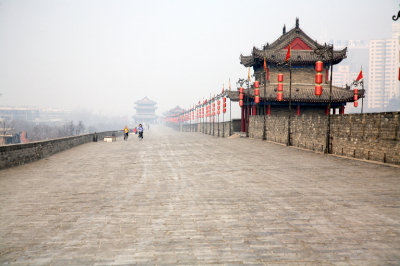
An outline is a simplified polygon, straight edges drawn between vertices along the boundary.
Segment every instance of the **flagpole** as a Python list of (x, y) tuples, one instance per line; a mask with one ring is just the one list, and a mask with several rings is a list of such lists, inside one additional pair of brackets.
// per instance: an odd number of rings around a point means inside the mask
[[(217, 118), (218, 116), (217, 121), (217, 129), (218, 131), (217, 136), (220, 137), (219, 124), (219, 113), (218, 112), (220, 107), (218, 107), (218, 104), (217, 106)], [(219, 101), (219, 98), (218, 99)]]
[(247, 92), (247, 96), (246, 115), (245, 120), (246, 118), (246, 136), (248, 139), (249, 135), (249, 119), (251, 110), (249, 110), (249, 105), (250, 89), (250, 66), (249, 69), (247, 87), (248, 91)]
[(266, 140), (266, 83), (267, 79), (266, 75), (267, 75), (266, 69), (266, 65), (265, 50), (264, 51), (264, 84), (264, 92), (263, 109), (264, 114), (263, 129), (263, 133), (262, 140)]
[(212, 105), (211, 100), (211, 92), (210, 94), (209, 109), (209, 135), (211, 135), (211, 121), (212, 115), (211, 111), (212, 113), (211, 106), (212, 108), (211, 103)]
[[(225, 125), (224, 124), (224, 113), (223, 109), (224, 110), (222, 107), (223, 110), (222, 109), (223, 114), (223, 128), (222, 137), (224, 138), (225, 137), (224, 134)], [(223, 106), (223, 103), (222, 104)]]
[[(365, 97), (364, 84), (364, 78), (361, 83), (364, 94)], [(363, 114), (363, 101), (364, 97), (362, 97), (362, 103), (361, 110), (361, 114)], [(362, 65), (361, 67), (361, 74), (362, 72)]]
[(291, 97), (292, 93), (292, 77), (291, 58), (291, 47), (289, 44), (288, 51), (286, 57), (287, 62), (289, 67), (289, 106), (288, 125), (287, 142), (287, 146), (291, 146), (291, 106), (292, 101)]
[[(213, 111), (212, 112), (212, 122), (213, 126), (212, 135), (215, 136), (215, 111)], [(215, 100), (214, 102), (215, 98), (214, 96), (213, 102), (214, 106), (212, 108), (215, 110)]]
[(326, 149), (325, 153), (327, 154), (331, 153), (330, 147), (331, 143), (331, 134), (330, 130), (331, 124), (331, 110), (332, 94), (332, 90), (333, 70), (333, 43), (332, 46), (327, 46), (328, 50), (329, 53), (330, 51), (329, 61), (330, 59), (330, 90), (329, 94), (328, 113), (327, 133), (326, 136)]
[(204, 99), (203, 97), (203, 102), (201, 106), (202, 106), (202, 112), (201, 116), (202, 124), (202, 133), (205, 134), (205, 126), (204, 128), (205, 124), (205, 119), (204, 121), (205, 117), (204, 109), (205, 103), (204, 104)]
[(229, 136), (233, 135), (232, 134), (232, 124), (231, 111), (231, 98), (228, 99), (230, 99), (229, 103), (230, 103), (229, 111), (230, 109), (230, 123), (229, 132)]
[(362, 83), (362, 88), (364, 93), (364, 97), (362, 97), (362, 101), (361, 114), (363, 114), (363, 100), (365, 96), (364, 84), (364, 80)]
[(291, 63), (291, 59), (289, 57), (289, 71), (290, 77), (289, 75), (290, 80), (289, 87), (289, 108), (288, 125), (288, 139), (287, 146), (291, 146), (291, 137), (290, 133), (291, 121), (291, 105), (292, 85), (292, 74)]
[(223, 129), (222, 133), (222, 137), (224, 138), (224, 131), (225, 127), (224, 122), (224, 99), (225, 91), (221, 93), (222, 101), (222, 109), (223, 117), (223, 121), (222, 128), (223, 126), (222, 131)]

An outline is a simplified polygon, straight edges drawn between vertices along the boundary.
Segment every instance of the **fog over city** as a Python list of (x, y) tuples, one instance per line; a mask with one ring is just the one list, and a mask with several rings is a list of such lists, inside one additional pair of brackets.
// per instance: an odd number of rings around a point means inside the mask
[(108, 116), (131, 117), (134, 113), (134, 102), (146, 96), (158, 103), (158, 116), (177, 105), (186, 108), (213, 93), (220, 92), (224, 83), (226, 89), (230, 78), (233, 89), (236, 81), (247, 76), (247, 69), (240, 64), (239, 55), (249, 55), (253, 46), (260, 47), (268, 42), (272, 42), (281, 35), (283, 24), (289, 30), (295, 26), (295, 18), (299, 18), (300, 27), (311, 37), (321, 43), (333, 40), (363, 40), (367, 42), (372, 39), (391, 38), (392, 17), (399, 11), (399, 1), (391, 0), (378, 1), (366, 0), (347, 1), (343, 0), (281, 1), (117, 1), (95, 0), (91, 1), (51, 0), (24, 1), (20, 0), (1, 0), (0, 5), (0, 106), (47, 108), (56, 108), (70, 110), (82, 110)]

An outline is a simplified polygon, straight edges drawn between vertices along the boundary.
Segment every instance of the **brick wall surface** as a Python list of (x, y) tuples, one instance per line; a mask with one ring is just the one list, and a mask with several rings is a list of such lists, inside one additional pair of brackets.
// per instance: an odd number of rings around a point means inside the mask
[[(61, 151), (66, 150), (79, 145), (93, 141), (94, 134), (86, 134), (84, 135), (61, 138), (43, 141), (34, 142), (23, 144), (14, 144), (10, 145), (0, 146), (0, 169), (6, 168), (19, 165), (44, 158)], [(122, 131), (110, 131), (104, 132), (96, 133), (98, 141), (102, 141), (105, 136), (109, 136), (113, 134), (117, 136), (122, 135)]]
[[(381, 113), (334, 115), (331, 116), (331, 149), (333, 154), (357, 158), (377, 161), (395, 164), (400, 164), (400, 150), (399, 131), (400, 117), (399, 112), (392, 112), (388, 113)], [(292, 110), (291, 127), (291, 141), (293, 146), (299, 147), (321, 152), (325, 150), (328, 117), (322, 109), (317, 112), (313, 109), (306, 109), (302, 108), (300, 117)], [(266, 132), (267, 140), (286, 144), (288, 139), (288, 110), (274, 110), (274, 113), (266, 117)], [(249, 137), (262, 139), (264, 119), (263, 116), (251, 116), (249, 122)]]

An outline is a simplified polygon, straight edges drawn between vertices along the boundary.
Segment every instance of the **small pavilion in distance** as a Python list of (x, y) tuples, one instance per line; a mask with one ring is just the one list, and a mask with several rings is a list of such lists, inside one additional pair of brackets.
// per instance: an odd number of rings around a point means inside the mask
[(163, 113), (165, 125), (172, 127), (177, 125), (179, 121), (179, 116), (186, 111), (182, 108), (178, 106), (175, 107)]
[(135, 123), (147, 123), (145, 124), (155, 123), (157, 119), (157, 115), (155, 113), (157, 103), (151, 100), (150, 100), (147, 96), (142, 99), (138, 101), (135, 102), (135, 105), (136, 113), (133, 117), (135, 121)]
[[(260, 49), (253, 47), (251, 55), (246, 56), (240, 55), (240, 63), (246, 67), (253, 67), (255, 80), (259, 82), (259, 99), (258, 109), (255, 103), (255, 95), (254, 84), (250, 84), (250, 90), (244, 85), (241, 112), (241, 132), (247, 132), (247, 122), (250, 115), (263, 115), (265, 110), (266, 114), (277, 113), (286, 116), (288, 112), (289, 100), (291, 104), (293, 115), (299, 115), (303, 111), (323, 114), (331, 112), (335, 114), (338, 108), (340, 114), (344, 114), (344, 109), (347, 102), (354, 102), (354, 91), (347, 87), (343, 88), (332, 85), (332, 94), (330, 98), (330, 88), (329, 71), (330, 67), (339, 63), (346, 58), (347, 48), (339, 50), (324, 51), (318, 55), (316, 50), (327, 47), (318, 43), (305, 34), (299, 26), (299, 21), (296, 17), (296, 27), (287, 32), (284, 26), (282, 35), (271, 44), (268, 43)], [(316, 71), (315, 66), (317, 61), (323, 61), (323, 70), (320, 72), (322, 93), (318, 95), (315, 94)], [(278, 74), (283, 74), (283, 95), (282, 99), (277, 100), (278, 80)], [(230, 91), (227, 96), (233, 101), (239, 101), (240, 96), (238, 91)], [(289, 46), (291, 47), (290, 57), (291, 79), (288, 64), (284, 65)], [(358, 89), (357, 98), (364, 98), (364, 89)], [(291, 81), (291, 91), (289, 91), (289, 84)], [(330, 102), (330, 110), (327, 109)]]

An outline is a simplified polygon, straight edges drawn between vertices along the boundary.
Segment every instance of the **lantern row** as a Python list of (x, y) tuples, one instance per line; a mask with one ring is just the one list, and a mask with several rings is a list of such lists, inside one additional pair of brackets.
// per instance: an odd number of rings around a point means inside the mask
[[(322, 75), (323, 69), (323, 62), (321, 61), (317, 61), (315, 65), (316, 72), (315, 77), (315, 95), (317, 96), (321, 96), (323, 88), (322, 89), (323, 73)], [(284, 78), (283, 73), (278, 73), (277, 77), (278, 81), (277, 86), (277, 101), (282, 101), (283, 99), (283, 84)], [(260, 100), (259, 93), (259, 81), (255, 81), (254, 84), (254, 94), (255, 96), (254, 101), (257, 105), (258, 104)], [(239, 106), (243, 108), (244, 92), (244, 88), (240, 86), (239, 91)], [(354, 89), (354, 106), (357, 107), (358, 105), (358, 89)], [(269, 80), (269, 70), (267, 73), (267, 80)]]
[[(206, 99), (202, 102), (199, 101), (197, 105), (195, 105), (191, 108), (182, 112), (181, 114), (168, 118), (168, 121), (177, 123), (178, 122), (184, 122), (202, 119), (203, 118), (213, 118), (217, 115), (221, 115), (221, 108), (224, 115), (226, 112), (226, 93), (223, 88), (221, 93), (213, 97), (208, 100)], [(222, 99), (222, 108), (221, 105), (221, 97)]]

